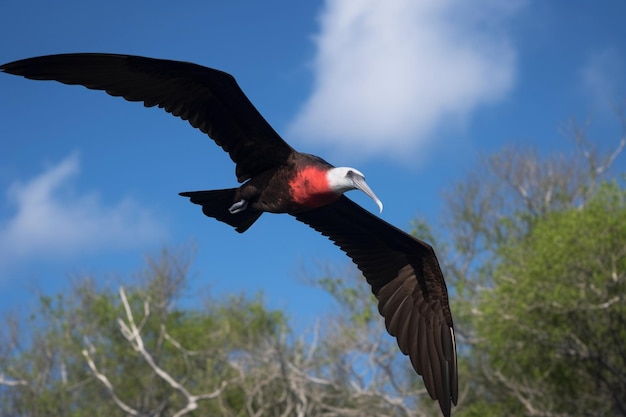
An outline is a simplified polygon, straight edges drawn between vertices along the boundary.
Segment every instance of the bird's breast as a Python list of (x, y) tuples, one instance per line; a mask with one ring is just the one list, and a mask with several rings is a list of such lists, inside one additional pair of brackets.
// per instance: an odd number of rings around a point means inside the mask
[(302, 209), (313, 209), (330, 203), (338, 199), (340, 195), (330, 189), (325, 171), (315, 167), (308, 167), (299, 170), (289, 182), (290, 197), (294, 203)]

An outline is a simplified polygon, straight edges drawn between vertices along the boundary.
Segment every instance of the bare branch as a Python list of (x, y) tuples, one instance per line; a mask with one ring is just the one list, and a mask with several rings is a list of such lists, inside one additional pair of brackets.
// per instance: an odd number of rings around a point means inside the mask
[(129, 406), (119, 398), (116, 394), (113, 386), (107, 377), (98, 370), (88, 350), (83, 348), (82, 353), (86, 360), (89, 367), (93, 373), (96, 378), (106, 387), (117, 406), (130, 415), (137, 416), (141, 414), (133, 408)]
[(22, 379), (18, 380), (14, 380), (8, 379), (5, 378), (4, 374), (0, 374), (0, 385), (9, 386), (24, 386), (29, 385), (28, 381)]
[[(123, 286), (119, 291), (120, 298), (126, 315), (126, 320), (119, 318), (118, 323), (122, 334), (128, 341), (136, 352), (137, 351), (154, 372), (172, 388), (182, 394), (186, 401), (186, 405), (175, 413), (172, 417), (180, 417), (198, 408), (198, 402), (204, 400), (215, 399), (221, 394), (227, 385), (227, 381), (222, 381), (221, 386), (213, 392), (196, 395), (191, 394), (186, 388), (167, 372), (157, 364), (153, 357), (146, 348), (141, 334), (141, 330), (146, 323), (150, 313), (150, 307), (148, 301), (144, 302), (144, 315), (139, 326), (137, 326), (129, 303)], [(92, 357), (95, 351), (95, 347), (85, 338), (88, 348), (83, 350), (82, 353), (95, 377), (106, 387), (113, 399), (116, 405), (125, 412), (131, 415), (136, 416), (140, 415), (139, 411), (134, 409), (119, 398), (116, 393), (113, 385), (106, 375), (99, 371)], [(168, 341), (178, 349), (183, 350), (181, 345), (164, 331), (165, 336)]]
[[(179, 417), (192, 411), (198, 408), (198, 401), (209, 399), (213, 399), (219, 396), (227, 385), (226, 381), (223, 381), (221, 387), (211, 393), (196, 395), (190, 394), (188, 390), (168, 373), (156, 364), (152, 356), (146, 349), (140, 333), (140, 329), (136, 326), (134, 318), (123, 287), (121, 287), (119, 292), (126, 314), (127, 323), (121, 319), (117, 319), (121, 331), (124, 336), (138, 353), (140, 354), (157, 375), (172, 387), (183, 395), (187, 401), (187, 405), (179, 411), (175, 413), (173, 417)], [(146, 318), (149, 314), (149, 305), (146, 301), (144, 304), (144, 317), (141, 323), (141, 327), (145, 324)]]

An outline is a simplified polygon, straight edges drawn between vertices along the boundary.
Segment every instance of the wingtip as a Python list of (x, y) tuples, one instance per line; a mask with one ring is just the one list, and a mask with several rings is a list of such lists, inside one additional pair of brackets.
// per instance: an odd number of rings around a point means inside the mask
[(9, 70), (10, 66), (12, 63), (13, 62), (8, 62), (10, 63), (7, 63), (0, 65), (0, 72), (7, 73), (12, 73)]

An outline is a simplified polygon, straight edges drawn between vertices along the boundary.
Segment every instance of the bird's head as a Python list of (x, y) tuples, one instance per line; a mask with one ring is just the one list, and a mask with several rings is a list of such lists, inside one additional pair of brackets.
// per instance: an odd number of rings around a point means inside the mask
[(328, 183), (331, 190), (342, 194), (348, 191), (356, 189), (361, 190), (376, 202), (381, 213), (383, 209), (383, 204), (374, 193), (365, 181), (365, 176), (359, 171), (353, 168), (347, 167), (336, 167), (330, 169), (327, 173)]

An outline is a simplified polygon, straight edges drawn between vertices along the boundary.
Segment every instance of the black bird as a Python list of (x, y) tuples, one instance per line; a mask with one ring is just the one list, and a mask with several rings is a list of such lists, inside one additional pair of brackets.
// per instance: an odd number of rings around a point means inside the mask
[(409, 357), (414, 368), (423, 378), (427, 391), (433, 399), (438, 401), (444, 416), (449, 416), (458, 396), (458, 385), (455, 338), (446, 285), (436, 255), (430, 245), (411, 236), (370, 213), (343, 195), (347, 190), (360, 189), (374, 200), (382, 212), (382, 204), (365, 182), (364, 175), (354, 168), (334, 167), (319, 157), (297, 152), (278, 135), (251, 103), (230, 74), (191, 63), (117, 54), (82, 53), (37, 57), (4, 64), (0, 68), (4, 72), (38, 80), (54, 80), (67, 84), (78, 84), (129, 100), (143, 102), (146, 107), (157, 106), (189, 123), (208, 135), (229, 154), (236, 165), (236, 177), (241, 187), (221, 190), (185, 192), (181, 194), (202, 207), (204, 214), (231, 225), (240, 233), (244, 232), (265, 212), (290, 214), (329, 238), (349, 256), (363, 273), (378, 301), (379, 312), (384, 318), (388, 332), (396, 337), (400, 350)]

